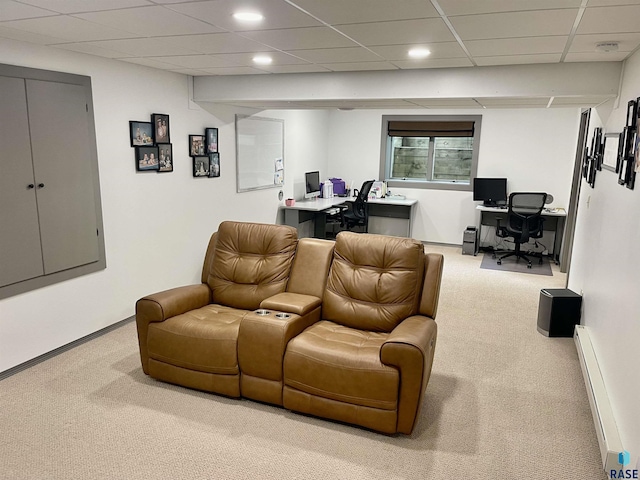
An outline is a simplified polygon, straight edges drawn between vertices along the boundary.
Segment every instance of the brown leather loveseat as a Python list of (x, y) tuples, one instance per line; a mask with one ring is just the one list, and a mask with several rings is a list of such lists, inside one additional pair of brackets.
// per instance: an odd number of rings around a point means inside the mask
[(286, 226), (224, 221), (209, 242), (200, 284), (180, 287), (141, 298), (136, 305), (136, 319), (143, 372), (162, 381), (233, 397), (244, 397), (283, 406), (295, 411), (351, 423), (387, 433), (411, 433), (415, 425), (432, 366), (437, 331), (435, 321), (444, 258), (438, 254), (425, 254), (423, 244), (412, 239), (343, 232), (333, 241), (306, 238), (298, 240), (296, 229)]

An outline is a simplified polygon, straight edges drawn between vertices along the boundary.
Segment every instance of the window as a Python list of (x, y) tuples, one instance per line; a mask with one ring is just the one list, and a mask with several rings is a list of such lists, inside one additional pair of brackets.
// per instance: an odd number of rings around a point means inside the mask
[(481, 116), (383, 116), (380, 175), (390, 186), (414, 188), (434, 188), (464, 190), (471, 190), (471, 180), (476, 175)]

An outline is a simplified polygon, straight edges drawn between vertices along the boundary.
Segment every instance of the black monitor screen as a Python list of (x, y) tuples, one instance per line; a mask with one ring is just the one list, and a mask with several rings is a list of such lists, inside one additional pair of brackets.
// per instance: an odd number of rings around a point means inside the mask
[(507, 178), (475, 178), (473, 182), (473, 201), (483, 201), (484, 205), (498, 205), (506, 203), (507, 197)]
[(306, 184), (305, 198), (311, 198), (316, 197), (320, 195), (320, 178), (319, 171), (305, 173), (305, 186)]

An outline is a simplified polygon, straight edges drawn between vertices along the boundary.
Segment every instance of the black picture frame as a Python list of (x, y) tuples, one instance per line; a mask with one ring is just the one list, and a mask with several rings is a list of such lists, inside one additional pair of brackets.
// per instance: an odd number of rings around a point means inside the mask
[(189, 156), (194, 157), (201, 156), (205, 156), (205, 135), (189, 135), (189, 144), (188, 142), (189, 150)]
[(159, 165), (158, 172), (161, 173), (169, 172), (173, 172), (173, 164), (172, 143), (156, 144), (159, 150), (158, 157)]
[(153, 135), (153, 126), (151, 122), (144, 121), (129, 121), (130, 145), (131, 147), (144, 146), (153, 146), (154, 142)]
[(209, 177), (213, 178), (214, 177), (220, 177), (220, 156), (218, 152), (214, 152), (209, 154)]
[(587, 182), (593, 189), (595, 186), (596, 175), (597, 169), (598, 161), (597, 157), (593, 156), (589, 159)]
[(624, 130), (619, 134), (618, 148), (616, 164), (615, 173), (619, 173), (621, 168), (622, 161), (624, 157), (624, 149), (626, 138), (626, 133), (627, 135), (626, 129), (622, 129)]
[(169, 114), (163, 114), (155, 113), (151, 115), (151, 122), (153, 126), (153, 133), (154, 143), (158, 144), (161, 143), (171, 143), (170, 136)]
[(208, 156), (192, 156), (193, 164), (193, 176), (198, 178), (207, 177), (209, 176), (209, 161), (210, 161)]
[(636, 100), (629, 100), (627, 107), (627, 111), (626, 126), (631, 127), (637, 127), (637, 109), (638, 105)]
[(218, 128), (205, 128), (206, 148), (206, 153), (209, 154), (218, 152)]
[(604, 150), (604, 143), (602, 135), (602, 128), (599, 127), (594, 130), (594, 137), (593, 158), (595, 165), (595, 170), (602, 170), (602, 162)]
[(136, 171), (156, 171), (159, 169), (158, 154), (158, 146), (140, 146), (135, 148), (136, 166)]

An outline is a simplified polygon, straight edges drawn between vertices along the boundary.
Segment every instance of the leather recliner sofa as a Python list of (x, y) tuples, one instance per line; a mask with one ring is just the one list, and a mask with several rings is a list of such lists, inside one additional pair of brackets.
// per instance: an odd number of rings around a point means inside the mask
[(306, 238), (298, 240), (295, 228), (284, 226), (224, 221), (209, 241), (200, 284), (181, 287), (141, 298), (135, 306), (141, 359), (144, 372), (158, 380), (233, 397), (245, 397), (278, 405), (296, 411), (355, 424), (386, 433), (412, 433), (432, 367), (437, 328), (435, 321), (444, 258), (438, 254), (425, 254), (423, 244), (412, 239), (343, 232), (333, 241)]

